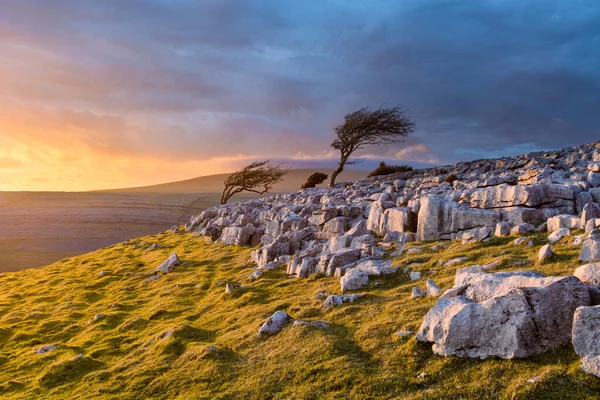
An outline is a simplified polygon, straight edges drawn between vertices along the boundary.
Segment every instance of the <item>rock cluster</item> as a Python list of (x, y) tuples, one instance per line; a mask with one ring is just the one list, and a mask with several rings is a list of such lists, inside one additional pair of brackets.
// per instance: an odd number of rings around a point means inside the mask
[[(481, 241), (493, 235), (524, 234), (546, 223), (549, 232), (558, 232), (550, 241), (560, 240), (571, 229), (585, 229), (592, 237), (600, 223), (600, 173), (597, 167), (600, 156), (600, 141), (592, 144), (555, 151), (532, 153), (514, 157), (458, 163), (454, 165), (419, 170), (339, 184), (333, 188), (318, 188), (278, 195), (210, 208), (189, 221), (185, 228), (211, 240), (239, 246), (260, 246), (251, 256), (258, 268), (285, 266), (289, 275), (305, 277), (314, 273), (341, 277), (363, 260), (380, 260), (383, 252), (378, 244), (382, 239), (400, 246), (410, 240), (458, 239), (466, 244)], [(600, 259), (600, 238), (591, 237), (584, 241), (582, 260), (589, 262)], [(444, 181), (449, 174), (458, 178), (451, 183)]]

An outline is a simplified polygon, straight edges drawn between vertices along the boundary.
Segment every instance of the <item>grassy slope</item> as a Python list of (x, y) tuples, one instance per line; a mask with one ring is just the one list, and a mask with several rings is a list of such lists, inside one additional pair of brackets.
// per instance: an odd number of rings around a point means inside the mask
[[(415, 331), (435, 299), (409, 299), (413, 285), (403, 271), (386, 278), (373, 278), (358, 302), (322, 311), (322, 301), (314, 298), (320, 290), (338, 294), (339, 280), (325, 277), (289, 279), (282, 270), (269, 271), (246, 292), (226, 296), (223, 281), (243, 283), (253, 269), (245, 264), (251, 250), (206, 243), (193, 235), (168, 233), (136, 240), (65, 260), (43, 268), (0, 275), (0, 398), (118, 398), (220, 399), (233, 398), (288, 399), (361, 398), (452, 399), (599, 398), (600, 380), (579, 370), (579, 360), (569, 343), (555, 351), (527, 360), (474, 360), (433, 356), (429, 345), (418, 344), (413, 337), (399, 338), (394, 332), (406, 329)], [(457, 243), (434, 254), (431, 243), (413, 243), (426, 251), (421, 254), (400, 256), (393, 261), (397, 266), (419, 263), (410, 267), (424, 272), (424, 279), (431, 276), (443, 290), (452, 286), (455, 268), (502, 259), (501, 270), (530, 268), (550, 274), (570, 274), (577, 266), (577, 250), (570, 247), (570, 237), (554, 247), (559, 255), (553, 262), (542, 266), (536, 263), (538, 247), (544, 243), (545, 235), (536, 235), (534, 248), (516, 248), (510, 244), (511, 238), (495, 239), (490, 243), (464, 246)], [(332, 325), (325, 329), (288, 327), (274, 337), (256, 338), (261, 323), (279, 308), (296, 318), (327, 321)], [(185, 263), (172, 273), (149, 283), (144, 279), (174, 250)], [(438, 259), (447, 260), (458, 255), (468, 255), (471, 260), (450, 269), (436, 266)], [(145, 243), (162, 243), (170, 248), (148, 252), (131, 245)], [(58, 350), (42, 355), (33, 353), (43, 344), (59, 344)], [(92, 318), (102, 312), (107, 318), (93, 323)], [(511, 263), (528, 260), (531, 265), (516, 267)], [(215, 353), (206, 350), (210, 344), (221, 350)], [(532, 384), (526, 381), (538, 375), (541, 381)], [(108, 271), (108, 276), (99, 277), (100, 270)]]

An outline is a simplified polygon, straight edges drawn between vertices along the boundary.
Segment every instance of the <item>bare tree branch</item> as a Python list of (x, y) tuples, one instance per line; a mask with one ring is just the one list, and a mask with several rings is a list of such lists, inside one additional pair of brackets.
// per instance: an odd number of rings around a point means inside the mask
[(337, 137), (331, 144), (333, 148), (340, 151), (340, 162), (337, 169), (333, 172), (330, 182), (330, 186), (334, 187), (337, 176), (342, 172), (345, 165), (353, 162), (348, 159), (354, 152), (363, 148), (369, 145), (385, 145), (399, 143), (407, 136), (415, 130), (415, 123), (406, 116), (404, 112), (398, 106), (391, 108), (383, 108), (382, 106), (376, 110), (371, 111), (366, 107), (346, 115), (344, 123), (335, 128), (335, 133)]
[(240, 193), (244, 191), (256, 193), (261, 195), (270, 191), (275, 184), (281, 181), (283, 177), (289, 170), (283, 169), (280, 164), (275, 166), (270, 164), (268, 160), (252, 163), (241, 170), (233, 173), (225, 180), (223, 193), (221, 199), (221, 204), (226, 204), (233, 195)]

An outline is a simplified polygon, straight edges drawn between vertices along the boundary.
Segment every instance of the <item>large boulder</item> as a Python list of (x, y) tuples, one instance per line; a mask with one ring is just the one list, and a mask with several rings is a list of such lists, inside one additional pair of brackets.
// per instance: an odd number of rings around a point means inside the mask
[(476, 270), (457, 274), (454, 291), (454, 296), (446, 294), (439, 298), (437, 304), (428, 312), (417, 334), (417, 340), (424, 342), (434, 342), (433, 351), (438, 355), (478, 358), (498, 357), (507, 359), (533, 356), (559, 346), (571, 338), (572, 317), (577, 307), (590, 305), (590, 294), (587, 287), (574, 276), (560, 277), (544, 277), (532, 272), (515, 272), (488, 274)]
[(584, 372), (600, 377), (600, 306), (592, 307), (579, 307), (576, 311), (574, 317), (572, 331), (572, 342), (576, 352), (581, 358), (581, 367)]

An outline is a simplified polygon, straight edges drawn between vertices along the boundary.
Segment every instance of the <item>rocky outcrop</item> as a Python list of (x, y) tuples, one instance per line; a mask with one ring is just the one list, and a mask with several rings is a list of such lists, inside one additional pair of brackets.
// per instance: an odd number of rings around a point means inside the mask
[(437, 303), (427, 314), (416, 336), (418, 341), (434, 343), (433, 351), (439, 355), (478, 358), (498, 357), (507, 359), (532, 356), (557, 347), (571, 338), (572, 319), (577, 307), (590, 305), (590, 295), (586, 286), (573, 276), (561, 277), (544, 277), (538, 273), (526, 271), (488, 274), (476, 268), (463, 271), (457, 271), (453, 295), (445, 294), (439, 298)]
[[(342, 276), (360, 261), (381, 259), (384, 251), (381, 241), (400, 249), (405, 242), (413, 240), (459, 240), (466, 244), (485, 240), (492, 235), (524, 234), (535, 228), (539, 231), (546, 226), (552, 232), (568, 229), (586, 229), (589, 233), (600, 226), (600, 185), (597, 180), (595, 155), (600, 147), (599, 142), (561, 150), (526, 154), (521, 156), (459, 163), (454, 165), (413, 171), (340, 184), (332, 188), (315, 188), (214, 207), (192, 218), (186, 225), (186, 229), (210, 240), (241, 246), (258, 246), (251, 258), (257, 267), (286, 265), (289, 276), (305, 277), (315, 273)], [(451, 183), (445, 181), (445, 177), (451, 174), (457, 178)]]

